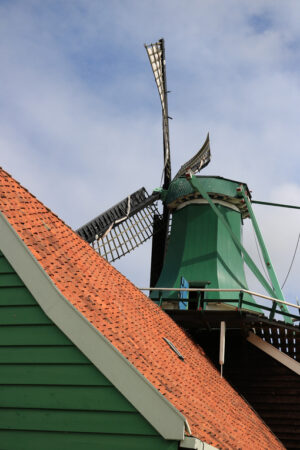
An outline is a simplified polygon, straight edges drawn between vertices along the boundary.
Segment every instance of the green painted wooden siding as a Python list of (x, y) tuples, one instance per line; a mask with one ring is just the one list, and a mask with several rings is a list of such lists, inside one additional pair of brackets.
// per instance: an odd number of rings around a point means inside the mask
[(90, 362), (54, 324), (49, 320), (0, 251), (0, 443), (1, 450), (61, 450), (125, 449), (132, 450), (173, 450), (179, 447), (177, 442), (164, 440), (156, 431), (111, 383)]
[[(205, 204), (190, 204), (181, 209), (174, 212), (172, 218), (172, 228), (164, 265), (156, 287), (172, 287), (179, 288), (182, 275), (189, 282), (208, 281), (212, 284), (206, 287), (218, 289), (248, 289), (244, 271), (244, 264), (241, 252), (234, 242), (228, 235), (228, 231), (209, 205)], [(241, 241), (241, 214), (221, 205), (216, 205), (238, 240)], [(207, 292), (204, 297), (208, 299), (238, 300), (239, 292)], [(248, 305), (247, 309), (261, 312), (250, 294), (245, 294), (243, 298), (254, 305)], [(177, 293), (173, 291), (164, 294), (164, 298), (177, 298)], [(152, 298), (157, 298), (159, 294), (155, 291), (151, 294)]]

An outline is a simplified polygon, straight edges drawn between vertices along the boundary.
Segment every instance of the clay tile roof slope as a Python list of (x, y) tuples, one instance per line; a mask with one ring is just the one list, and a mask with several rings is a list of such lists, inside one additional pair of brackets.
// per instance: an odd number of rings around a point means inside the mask
[[(120, 273), (102, 258), (84, 241), (55, 215), (2, 169), (0, 169), (0, 209), (12, 226), (64, 296), (156, 387), (187, 419), (192, 431), (192, 435), (218, 448), (227, 449), (278, 449), (283, 447), (269, 429), (252, 409), (220, 375), (199, 346), (195, 345), (182, 329)], [(180, 360), (163, 339), (168, 338), (184, 356), (184, 362)]]

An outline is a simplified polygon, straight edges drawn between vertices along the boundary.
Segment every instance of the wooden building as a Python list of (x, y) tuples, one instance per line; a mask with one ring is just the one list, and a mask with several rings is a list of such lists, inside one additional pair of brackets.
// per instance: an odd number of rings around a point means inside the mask
[(7, 173), (1, 169), (0, 174), (0, 388), (0, 446), (1, 450), (106, 449), (150, 450), (169, 449), (280, 449), (284, 447), (251, 407), (220, 374), (201, 348), (162, 310), (94, 251), (91, 247)]

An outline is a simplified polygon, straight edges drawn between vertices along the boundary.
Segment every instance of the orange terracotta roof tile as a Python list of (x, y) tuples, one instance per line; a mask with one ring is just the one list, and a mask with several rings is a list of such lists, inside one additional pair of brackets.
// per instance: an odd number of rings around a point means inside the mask
[[(84, 241), (54, 214), (3, 170), (0, 168), (0, 209), (21, 238), (64, 296), (169, 400), (187, 419), (191, 428), (192, 435), (218, 448), (225, 449), (280, 449), (284, 448), (260, 418), (219, 373), (205, 355), (202, 349), (191, 340), (182, 329), (173, 322), (168, 316), (121, 274), (101, 257)], [(182, 362), (163, 339), (168, 338), (177, 348), (184, 357)]]

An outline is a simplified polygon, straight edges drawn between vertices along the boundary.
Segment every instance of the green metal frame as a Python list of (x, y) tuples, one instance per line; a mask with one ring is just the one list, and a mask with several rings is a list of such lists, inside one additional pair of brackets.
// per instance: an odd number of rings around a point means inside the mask
[[(251, 203), (243, 185), (241, 185), (238, 192), (241, 195), (245, 201), (253, 226), (255, 232), (260, 246), (265, 264), (268, 271), (271, 282), (277, 299), (285, 301), (285, 299), (277, 278), (275, 271), (271, 262), (271, 260), (266, 247), (260, 230), (255, 216), (252, 208)], [(273, 307), (270, 316), (272, 320), (275, 314), (277, 303), (273, 302)], [(284, 312), (288, 312), (288, 308), (284, 305), (280, 305), (280, 309)]]
[(269, 206), (281, 207), (285, 208), (296, 209), (300, 209), (300, 206), (292, 205), (283, 204), (268, 202), (253, 200), (250, 201), (254, 204), (257, 204)]
[[(196, 184), (194, 175), (189, 175), (187, 178), (194, 190), (199, 192), (203, 198), (207, 201), (224, 226), (227, 230), (232, 239), (236, 245), (242, 253), (246, 264), (269, 294), (273, 297), (277, 297), (277, 291), (280, 295), (279, 300), (285, 300), (282, 293), (273, 268), (270, 263), (270, 265), (272, 268), (272, 277), (270, 276), (271, 281), (274, 285), (272, 287), (262, 274), (244, 247), (241, 243), (236, 237), (230, 228), (228, 224), (221, 213), (216, 206), (206, 190), (202, 186), (198, 177)], [(251, 212), (249, 209), (249, 214), (253, 223), (253, 216), (257, 229), (259, 230), (253, 211), (250, 204)], [(276, 310), (276, 303), (274, 302), (270, 317), (270, 319), (274, 317)], [(292, 321), (288, 317), (284, 317), (286, 322), (291, 323)], [(242, 190), (241, 188), (240, 193), (243, 197), (244, 188), (241, 184)], [(260, 245), (262, 241), (263, 243), (262, 237), (260, 232)], [(278, 284), (275, 283), (276, 288), (275, 290), (274, 283), (275, 278)], [(265, 245), (263, 244), (265, 252), (266, 250)], [(271, 260), (268, 256), (268, 262)], [(277, 288), (279, 286), (280, 294)], [(245, 199), (246, 204), (248, 205)]]

